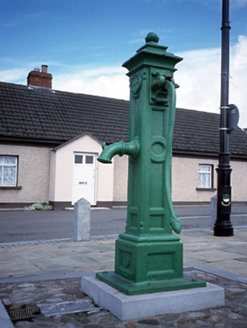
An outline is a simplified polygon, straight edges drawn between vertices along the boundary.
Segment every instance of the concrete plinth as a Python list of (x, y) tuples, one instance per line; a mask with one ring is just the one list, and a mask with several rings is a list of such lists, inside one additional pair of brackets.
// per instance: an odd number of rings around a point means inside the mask
[(123, 321), (128, 320), (153, 316), (170, 313), (180, 313), (189, 311), (193, 311), (216, 307), (225, 305), (225, 298), (224, 289), (215, 285), (208, 283), (206, 287), (188, 289), (184, 290), (135, 295), (126, 295), (120, 292), (99, 280), (94, 276), (87, 276), (82, 277), (81, 284), (82, 291), (91, 297), (98, 306), (108, 310), (119, 319)]

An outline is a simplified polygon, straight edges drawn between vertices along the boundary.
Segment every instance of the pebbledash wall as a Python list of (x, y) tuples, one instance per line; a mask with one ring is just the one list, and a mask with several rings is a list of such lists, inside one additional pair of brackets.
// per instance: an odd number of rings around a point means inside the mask
[[(208, 203), (216, 193), (217, 185), (217, 176), (216, 169), (218, 165), (218, 158), (198, 157), (194, 157), (178, 156), (174, 155), (172, 159), (172, 198), (174, 203)], [(231, 160), (231, 164), (232, 172), (231, 176), (232, 194), (232, 202), (247, 202), (247, 174), (246, 176), (247, 168), (247, 162), (234, 160)], [(121, 157), (117, 156), (115, 157), (114, 178), (114, 202), (118, 203), (126, 201), (127, 197), (127, 187), (128, 163), (128, 157), (126, 156)], [(213, 185), (210, 190), (198, 188), (198, 174), (199, 164), (207, 164), (213, 166)]]
[[(38, 202), (48, 201), (57, 208), (62, 208), (72, 205), (74, 153), (86, 153), (93, 154), (97, 157), (102, 151), (100, 141), (87, 134), (78, 137), (53, 149), (49, 147), (10, 145), (1, 145), (1, 153), (5, 155), (11, 155), (18, 156), (18, 183), (16, 187), (4, 188), (0, 188), (0, 206), (5, 208), (8, 204), (21, 206), (23, 205)], [(173, 202), (178, 203), (209, 203), (212, 196), (216, 195), (217, 181), (217, 174), (215, 170), (218, 164), (218, 158), (179, 156), (174, 155), (172, 162), (172, 194)], [(95, 174), (95, 190), (96, 206), (102, 206), (125, 205), (127, 200), (128, 156), (115, 156), (113, 160), (113, 164), (103, 164), (96, 161)], [(231, 160), (231, 166), (233, 170), (231, 175), (232, 197), (232, 202), (247, 202), (247, 161)], [(209, 190), (197, 189), (198, 179), (198, 170), (199, 164), (208, 164), (213, 165), (213, 188)]]
[(7, 205), (10, 203), (14, 205), (16, 204), (25, 205), (39, 201), (40, 202), (47, 201), (49, 197), (50, 162), (50, 148), (46, 147), (26, 146), (16, 145), (10, 144), (12, 145), (1, 145), (1, 154), (6, 155), (18, 156), (18, 164), (17, 187), (0, 187), (0, 203), (2, 206)]
[[(187, 157), (173, 156), (172, 163), (172, 197), (174, 202), (183, 202), (187, 203), (202, 202), (209, 202), (212, 196), (216, 195), (217, 183), (217, 174), (216, 169), (218, 166), (218, 158), (196, 157), (197, 158)], [(234, 160), (231, 160), (231, 164), (232, 172), (231, 176), (232, 196), (232, 202), (247, 202), (247, 177), (245, 173), (247, 169), (247, 162)], [(213, 185), (211, 190), (197, 188), (198, 184), (198, 172), (199, 164), (206, 164), (213, 165)]]
[[(18, 156), (18, 174), (16, 187), (0, 187), (0, 207), (4, 208), (9, 207), (22, 207), (34, 203), (48, 201), (57, 208), (62, 208), (72, 205), (73, 179), (73, 175), (74, 153), (84, 153), (93, 154), (97, 157), (102, 150), (101, 143), (89, 135), (82, 135), (56, 148), (33, 146), (5, 145), (1, 144), (1, 154), (6, 155)], [(96, 206), (113, 206), (113, 200), (114, 160), (112, 165), (105, 165), (96, 161), (95, 182)]]

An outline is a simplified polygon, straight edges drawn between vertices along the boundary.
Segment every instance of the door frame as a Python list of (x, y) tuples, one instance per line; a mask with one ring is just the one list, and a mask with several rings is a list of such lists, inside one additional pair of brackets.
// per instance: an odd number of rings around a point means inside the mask
[[(94, 158), (94, 169), (95, 171), (93, 184), (94, 190), (93, 201), (91, 204), (91, 206), (96, 206), (97, 202), (97, 165), (97, 159), (98, 153), (88, 152), (78, 151), (74, 151), (73, 154), (73, 171), (72, 188), (72, 205), (74, 205), (76, 201), (74, 201), (74, 177), (75, 171), (74, 173), (75, 159), (75, 155), (79, 155), (88, 156), (86, 155), (93, 156)], [(84, 164), (83, 162), (82, 164)]]

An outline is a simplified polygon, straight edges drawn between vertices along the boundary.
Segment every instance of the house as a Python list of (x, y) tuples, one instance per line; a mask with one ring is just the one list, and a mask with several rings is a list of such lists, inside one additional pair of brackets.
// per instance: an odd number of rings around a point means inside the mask
[[(28, 81), (27, 86), (0, 82), (0, 113), (1, 117), (0, 132), (0, 207), (18, 207), (37, 202), (48, 201), (57, 208), (62, 208), (73, 205), (81, 197), (88, 199), (93, 206), (109, 206), (126, 204), (127, 192), (128, 156), (114, 157), (112, 166), (100, 163), (96, 160), (101, 151), (101, 145), (103, 141), (110, 143), (121, 140), (128, 141), (129, 101), (89, 95), (58, 91), (52, 89), (52, 75), (47, 72), (47, 66), (43, 65), (42, 70), (36, 69), (28, 74)], [(209, 201), (216, 191), (217, 181), (215, 170), (218, 164), (219, 140), (219, 115), (198, 111), (178, 108), (176, 114), (173, 143), (172, 192), (173, 202), (178, 203), (204, 203)], [(245, 173), (247, 169), (247, 134), (238, 127), (230, 136), (230, 143), (232, 175), (232, 197), (234, 202), (247, 202), (247, 178)]]

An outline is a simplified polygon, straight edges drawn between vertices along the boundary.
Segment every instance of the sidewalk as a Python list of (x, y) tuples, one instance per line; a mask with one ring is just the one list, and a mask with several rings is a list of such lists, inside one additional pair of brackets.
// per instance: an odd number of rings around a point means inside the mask
[[(67, 279), (77, 279), (87, 272), (113, 269), (114, 265), (115, 245), (116, 236), (95, 237), (89, 241), (75, 242), (70, 239), (64, 239), (45, 241), (11, 243), (5, 244), (0, 244), (0, 261), (1, 265), (0, 274), (0, 283), (7, 288), (19, 286), (18, 283), (52, 280), (57, 280), (58, 283)], [(241, 291), (244, 291), (245, 303), (247, 299), (246, 285), (247, 281), (247, 227), (234, 228), (234, 237), (214, 237), (210, 231), (201, 229), (186, 230), (181, 233), (181, 240), (184, 246), (184, 266), (194, 271), (211, 279), (226, 279), (223, 281), (231, 281), (231, 284), (237, 283)], [(244, 309), (244, 314), (236, 315), (235, 326), (240, 328), (240, 325), (236, 325), (241, 318), (247, 319), (247, 305)], [(104, 327), (149, 327), (145, 325), (141, 326), (133, 322), (132, 325), (126, 326), (119, 322), (118, 325), (107, 325)], [(19, 321), (15, 327), (42, 327), (34, 325), (21, 326)], [(232, 326), (218, 325), (217, 328), (228, 327)], [(75, 325), (75, 327), (87, 327), (87, 325), (79, 326)], [(69, 326), (60, 327), (74, 327), (73, 325)], [(50, 322), (49, 327), (53, 327)]]
[[(1, 264), (0, 277), (0, 282), (13, 281), (13, 278), (18, 278), (35, 275), (61, 274), (72, 273), (80, 275), (81, 272), (90, 271), (108, 270), (114, 268), (115, 240), (117, 236), (109, 236), (93, 238), (89, 241), (75, 242), (70, 239), (63, 239), (44, 241), (22, 242), (14, 243), (0, 244), (0, 260)], [(184, 246), (184, 265), (190, 265), (195, 262), (198, 265), (206, 265), (212, 268), (226, 271), (230, 273), (242, 276), (247, 276), (247, 226), (245, 227), (235, 228), (233, 237), (214, 237), (211, 231), (198, 229), (188, 230), (184, 230), (181, 234), (181, 241)]]

